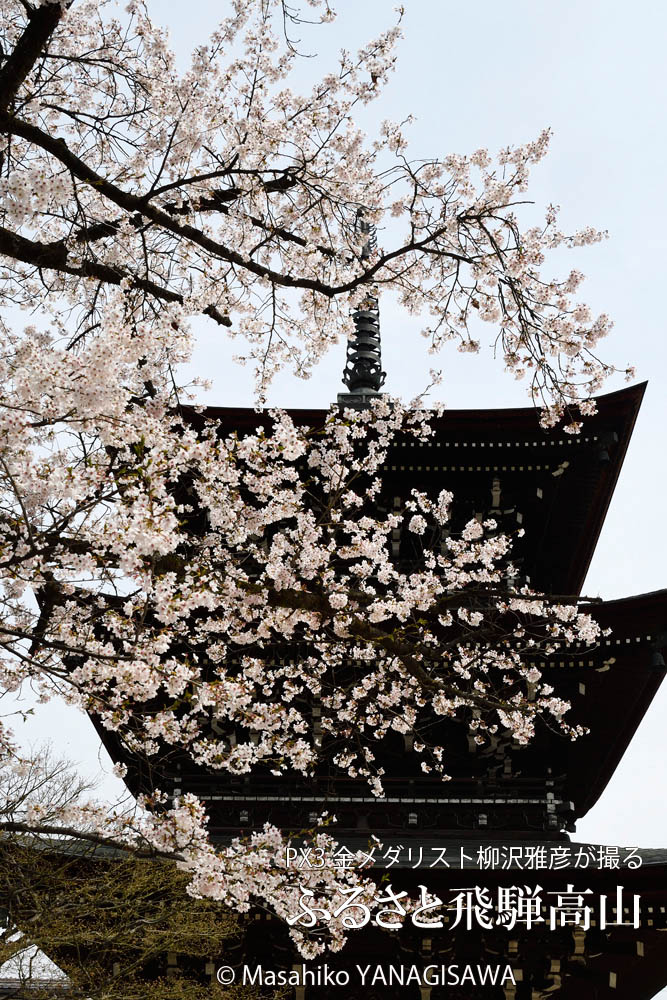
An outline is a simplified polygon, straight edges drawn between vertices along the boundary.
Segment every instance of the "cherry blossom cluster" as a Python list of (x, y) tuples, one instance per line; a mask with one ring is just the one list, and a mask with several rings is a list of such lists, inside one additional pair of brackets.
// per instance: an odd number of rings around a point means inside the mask
[[(137, 315), (152, 315), (173, 302), (220, 324), (245, 343), (240, 355), (256, 367), (260, 399), (275, 371), (286, 365), (305, 378), (325, 351), (350, 331), (350, 307), (386, 286), (394, 290), (405, 309), (426, 316), (423, 332), (433, 351), (452, 338), (465, 353), (480, 348), (480, 320), (491, 325), (506, 368), (518, 378), (529, 376), (531, 396), (544, 407), (547, 426), (567, 414), (571, 431), (578, 429), (572, 407), (591, 412), (591, 397), (614, 369), (597, 356), (597, 346), (611, 326), (608, 316), (595, 317), (577, 297), (582, 275), (574, 269), (563, 279), (542, 273), (550, 249), (594, 243), (605, 235), (587, 227), (570, 236), (557, 229), (557, 208), (549, 206), (543, 226), (521, 227), (519, 218), (530, 171), (547, 153), (549, 133), (492, 157), (486, 149), (411, 163), (403, 126), (387, 121), (371, 143), (354, 122), (355, 111), (378, 96), (395, 63), (398, 23), (352, 54), (342, 51), (337, 63), (304, 94), (291, 87), (298, 50), (283, 29), (296, 12), (279, 0), (236, 0), (207, 43), (195, 49), (189, 69), (179, 74), (165, 31), (152, 22), (143, 3), (133, 0), (119, 19), (104, 0), (33, 6), (20, 0), (2, 0), (2, 33), (13, 49), (0, 81), (1, 213), (0, 250), (11, 262), (4, 274), (8, 300), (34, 308), (39, 302), (74, 329), (73, 342), (93, 335), (110, 294), (121, 286)], [(368, 221), (383, 226), (373, 253), (362, 255), (364, 237), (354, 224), (362, 206)], [(328, 3), (315, 4), (323, 23), (335, 17)]]
[[(3, 338), (5, 406), (0, 417), (4, 588), (4, 682), (12, 688), (38, 670), (48, 692), (50, 683), (119, 732), (133, 752), (157, 753), (167, 745), (182, 747), (200, 764), (241, 774), (262, 763), (278, 774), (289, 768), (310, 773), (335, 732), (335, 762), (351, 776), (364, 776), (382, 793), (373, 746), (391, 730), (410, 735), (423, 747), (424, 712), (453, 717), (473, 708), (476, 735), (503, 722), (524, 739), (536, 715), (548, 712), (560, 722), (566, 708), (542, 683), (531, 661), (558, 642), (595, 642), (600, 630), (586, 614), (509, 590), (511, 541), (490, 518), (447, 534), (451, 495), (413, 492), (400, 513), (382, 507), (381, 471), (391, 445), (400, 435), (428, 436), (428, 415), (383, 398), (367, 411), (331, 412), (321, 427), (300, 427), (280, 411), (254, 433), (224, 433), (216, 422), (170, 406), (169, 373), (180, 306), (121, 334), (123, 298), (119, 294), (116, 310), (109, 309), (95, 343), (75, 353), (29, 327), (18, 349), (10, 332)], [(396, 531), (419, 542), (408, 570), (392, 559), (390, 540)], [(435, 760), (423, 766), (444, 773), (443, 747), (435, 746)], [(313, 702), (318, 702), (320, 737), (314, 738)], [(25, 598), (30, 589), (36, 595), (37, 607)], [(187, 355), (188, 337), (183, 332), (181, 350)]]

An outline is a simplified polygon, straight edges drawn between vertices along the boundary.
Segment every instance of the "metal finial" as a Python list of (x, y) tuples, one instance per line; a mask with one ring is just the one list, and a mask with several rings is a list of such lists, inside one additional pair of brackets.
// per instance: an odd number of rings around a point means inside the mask
[[(338, 395), (338, 405), (365, 408), (373, 397), (377, 397), (387, 375), (381, 368), (381, 348), (378, 298), (369, 293), (366, 298), (352, 314), (355, 329), (348, 339), (346, 364), (344, 369), (343, 380), (349, 391)], [(364, 209), (359, 209), (357, 213), (356, 230), (368, 237), (361, 250), (362, 261), (370, 257), (376, 246), (376, 227), (364, 219)]]

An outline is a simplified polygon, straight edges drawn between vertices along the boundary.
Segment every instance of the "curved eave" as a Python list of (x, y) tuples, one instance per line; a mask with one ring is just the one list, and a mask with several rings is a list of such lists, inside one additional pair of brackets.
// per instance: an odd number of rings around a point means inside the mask
[[(435, 433), (427, 443), (407, 442), (392, 449), (384, 475), (388, 493), (408, 479), (418, 489), (448, 488), (460, 499), (485, 503), (490, 495), (491, 479), (497, 473), (518, 497), (530, 536), (527, 564), (535, 587), (552, 593), (580, 594), (618, 478), (646, 387), (643, 383), (596, 398), (598, 414), (585, 420), (581, 435), (567, 435), (560, 427), (546, 432), (539, 424), (539, 412), (533, 407), (497, 409), (448, 410), (431, 422)], [(272, 422), (268, 412), (244, 408), (207, 407), (199, 413), (193, 407), (184, 407), (181, 412), (195, 427), (206, 418), (218, 421), (222, 432), (249, 433)], [(298, 426), (322, 426), (330, 410), (288, 410)], [(543, 503), (536, 502), (536, 494), (547, 496)]]
[[(594, 666), (574, 668), (572, 680), (579, 688), (572, 698), (571, 721), (587, 726), (591, 733), (568, 745), (566, 785), (567, 794), (575, 804), (577, 817), (583, 817), (601, 796), (638, 729), (665, 676), (666, 670), (652, 665), (653, 653), (665, 648), (667, 623), (667, 589), (591, 606), (590, 613), (605, 627), (613, 630), (591, 657)], [(546, 674), (557, 690), (563, 673), (552, 668)], [(583, 650), (572, 655), (588, 662), (588, 654)]]

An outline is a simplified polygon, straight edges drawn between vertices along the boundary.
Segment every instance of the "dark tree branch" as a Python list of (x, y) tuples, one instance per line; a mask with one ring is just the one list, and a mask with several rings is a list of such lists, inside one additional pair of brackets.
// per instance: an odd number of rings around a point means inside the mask
[(58, 25), (64, 13), (60, 3), (46, 3), (34, 10), (30, 10), (28, 24), (9, 57), (0, 71), (0, 113), (7, 112), (22, 85), (40, 56), (46, 43)]
[[(183, 296), (150, 280), (92, 260), (85, 260), (78, 264), (68, 263), (67, 247), (63, 241), (48, 243), (32, 241), (0, 226), (0, 253), (10, 258), (41, 268), (49, 269), (81, 277), (92, 277), (106, 284), (118, 286), (124, 280), (129, 280), (132, 286), (167, 302), (183, 302)], [(224, 315), (213, 305), (209, 305), (203, 312), (225, 327), (232, 326), (230, 318)], [(100, 227), (113, 225), (108, 223), (101, 223)], [(106, 233), (101, 233), (97, 238), (102, 238)]]

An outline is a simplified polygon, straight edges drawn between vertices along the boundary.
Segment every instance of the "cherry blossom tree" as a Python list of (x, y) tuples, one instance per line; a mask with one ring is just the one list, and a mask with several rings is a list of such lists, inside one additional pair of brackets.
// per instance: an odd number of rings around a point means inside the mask
[[(540, 227), (523, 228), (518, 220), (530, 169), (547, 151), (549, 134), (492, 158), (486, 150), (418, 162), (410, 160), (402, 126), (386, 121), (369, 142), (354, 122), (354, 110), (376, 98), (394, 65), (398, 23), (339, 64), (303, 95), (289, 88), (299, 51), (291, 37), (298, 14), (278, 0), (232, 0), (227, 17), (179, 75), (165, 35), (136, 0), (116, 19), (105, 0), (0, 0), (5, 48), (0, 71), (1, 292), (0, 525), (2, 685), (14, 691), (29, 678), (46, 697), (58, 696), (96, 715), (132, 754), (158, 755), (173, 747), (210, 769), (239, 775), (259, 768), (310, 775), (322, 758), (383, 794), (377, 747), (390, 730), (412, 735), (423, 770), (446, 777), (447, 748), (424, 738), (424, 718), (461, 717), (481, 742), (501, 729), (526, 742), (540, 716), (576, 737), (578, 728), (564, 720), (568, 707), (543, 681), (533, 661), (563, 643), (598, 641), (599, 626), (574, 603), (552, 601), (521, 586), (511, 566), (512, 541), (491, 518), (448, 535), (451, 495), (413, 493), (402, 513), (374, 510), (387, 450), (402, 434), (423, 440), (431, 433), (428, 413), (381, 396), (365, 410), (333, 409), (319, 426), (306, 429), (276, 410), (251, 434), (230, 433), (192, 407), (178, 373), (193, 349), (192, 318), (201, 317), (244, 344), (244, 358), (256, 368), (259, 404), (279, 368), (306, 377), (325, 351), (352, 330), (351, 310), (388, 288), (408, 311), (421, 314), (432, 352), (451, 339), (465, 352), (479, 350), (479, 321), (490, 323), (506, 369), (527, 380), (546, 427), (566, 418), (570, 433), (596, 408), (592, 396), (615, 369), (597, 358), (596, 347), (611, 325), (578, 301), (579, 271), (557, 280), (543, 274), (549, 249), (597, 242), (604, 235), (588, 228), (567, 237), (550, 206)], [(158, 793), (132, 817), (76, 803), (46, 821), (37, 804), (10, 821), (12, 829), (68, 832), (174, 855), (192, 874), (191, 891), (244, 909), (260, 901), (287, 917), (295, 892), (278, 860), (283, 835), (270, 828), (221, 855), (209, 843), (203, 806), (190, 795), (175, 803)], [(389, 540), (397, 529), (414, 537), (419, 556), (408, 570), (391, 560)], [(355, 222), (361, 209), (381, 235), (370, 251)], [(8, 731), (2, 740), (7, 768), (22, 766)], [(324, 24), (335, 16), (326, 2), (310, 0), (311, 14)], [(345, 927), (329, 924), (330, 944), (341, 946)], [(321, 733), (315, 734), (310, 711), (314, 698), (320, 707)], [(323, 947), (294, 929), (306, 954)], [(299, 649), (276, 665), (276, 649)]]

